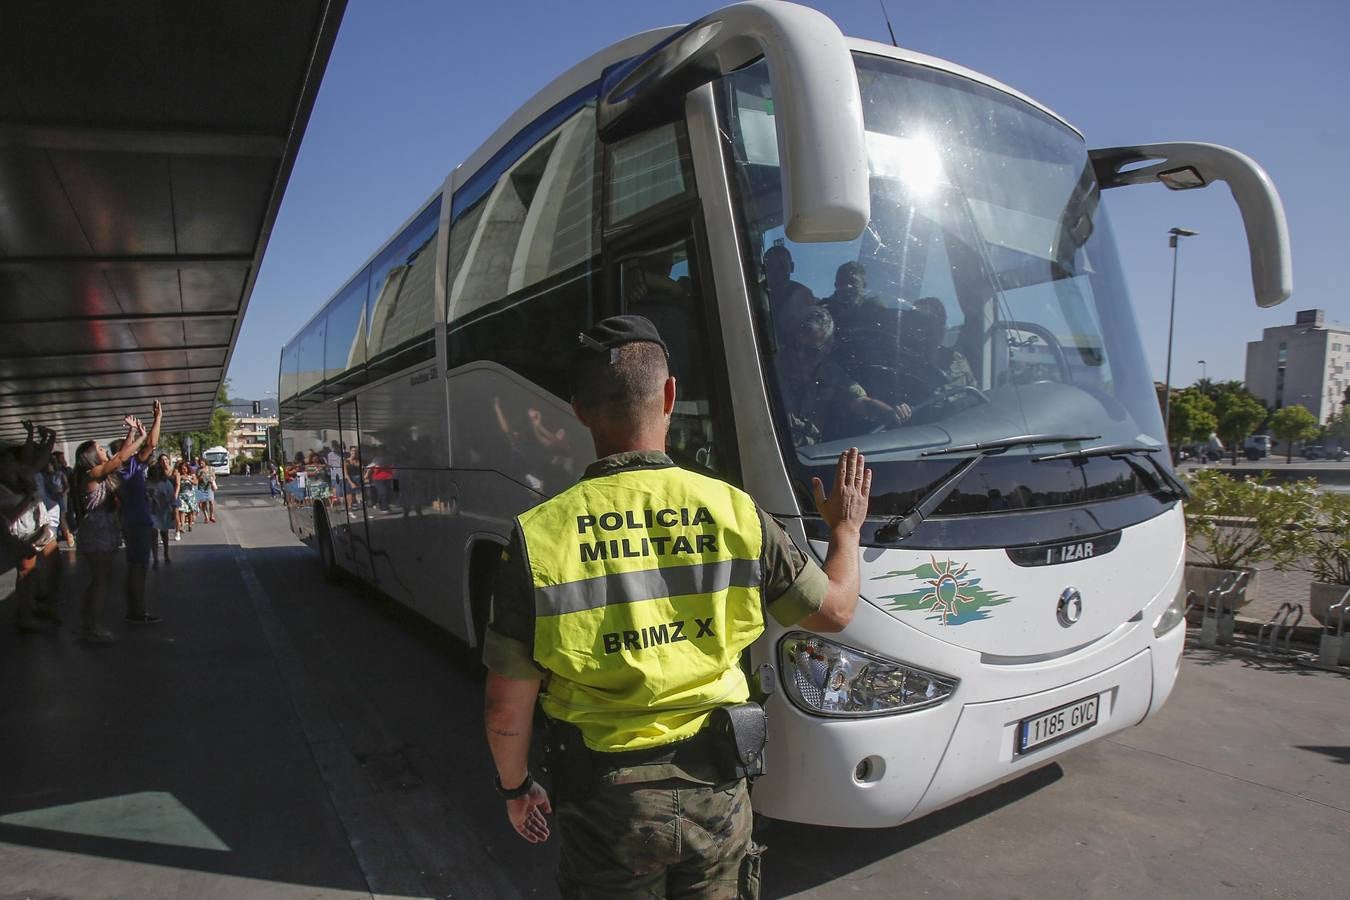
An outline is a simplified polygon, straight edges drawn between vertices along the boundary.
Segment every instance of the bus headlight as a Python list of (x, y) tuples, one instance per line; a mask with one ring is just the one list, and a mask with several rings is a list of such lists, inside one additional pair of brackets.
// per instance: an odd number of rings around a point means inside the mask
[(1171, 630), (1183, 621), (1185, 617), (1185, 610), (1188, 593), (1183, 579), (1172, 602), (1166, 607), (1154, 625), (1153, 629), (1156, 637), (1160, 637)]
[(953, 694), (959, 679), (930, 672), (884, 657), (839, 644), (809, 633), (795, 631), (787, 634), (780, 643), (780, 667), (788, 696), (796, 706), (812, 714), (836, 717), (864, 717), (903, 713), (940, 703)]

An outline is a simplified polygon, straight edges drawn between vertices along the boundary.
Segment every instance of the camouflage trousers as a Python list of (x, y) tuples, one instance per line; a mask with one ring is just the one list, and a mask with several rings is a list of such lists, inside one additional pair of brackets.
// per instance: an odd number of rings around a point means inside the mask
[(556, 814), (561, 840), (559, 887), (564, 898), (710, 898), (734, 900), (759, 896), (759, 852), (751, 843), (752, 812), (745, 780), (718, 786), (703, 786), (684, 781), (605, 785), (580, 801), (560, 801)]

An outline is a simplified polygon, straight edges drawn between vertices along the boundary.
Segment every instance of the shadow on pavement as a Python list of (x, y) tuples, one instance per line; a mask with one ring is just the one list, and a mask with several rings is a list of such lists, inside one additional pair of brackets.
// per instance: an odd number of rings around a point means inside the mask
[[(889, 829), (850, 829), (821, 827), (765, 820), (762, 836), (757, 833), (757, 839), (768, 846), (764, 859), (764, 897), (771, 898), (792, 895), (827, 883), (927, 841), (1021, 800), (1058, 781), (1065, 774), (1058, 763), (1053, 763), (915, 821)], [(904, 894), (903, 889), (897, 886), (897, 896)]]
[[(338, 890), (367, 890), (328, 795), (245, 590), (222, 525), (200, 525), (169, 548), (172, 561), (149, 573), (150, 608), (164, 618), (163, 624), (137, 627), (124, 623), (120, 575), (112, 588), (103, 620), (120, 638), (114, 645), (88, 645), (78, 639), (79, 598), (88, 580), (75, 552), (62, 589), (64, 622), (39, 634), (19, 635), (10, 624), (13, 600), (0, 601), (0, 773), (0, 853), (3, 884), (41, 887), (52, 858), (18, 853), (17, 846)], [(110, 896), (163, 895), (164, 883), (149, 893), (128, 883), (89, 888)], [(62, 861), (67, 882), (82, 883), (79, 856)], [(127, 879), (148, 878), (144, 870), (126, 870)]]
[(1298, 749), (1320, 754), (1341, 765), (1350, 765), (1350, 746), (1297, 746)]

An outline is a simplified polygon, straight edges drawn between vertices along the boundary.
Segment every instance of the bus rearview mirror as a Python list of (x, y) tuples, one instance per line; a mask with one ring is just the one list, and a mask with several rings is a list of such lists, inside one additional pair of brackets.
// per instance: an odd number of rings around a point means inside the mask
[(870, 218), (870, 198), (861, 101), (852, 55), (839, 28), (821, 12), (791, 3), (751, 0), (718, 10), (673, 34), (647, 52), (608, 70), (602, 78), (597, 113), (599, 136), (608, 142), (629, 136), (682, 111), (686, 93), (762, 57), (766, 60), (773, 92), (776, 131), (780, 152), (784, 222), (787, 236), (795, 242), (851, 241), (858, 237)]
[(1173, 190), (1201, 188), (1215, 181), (1227, 182), (1241, 213), (1249, 247), (1252, 281), (1256, 304), (1261, 307), (1271, 307), (1281, 303), (1292, 294), (1292, 264), (1287, 224), (1281, 200), (1269, 176), (1254, 160), (1230, 148), (1208, 143), (1177, 142), (1091, 150), (1090, 155), (1098, 182), (1102, 189), (1158, 182)]

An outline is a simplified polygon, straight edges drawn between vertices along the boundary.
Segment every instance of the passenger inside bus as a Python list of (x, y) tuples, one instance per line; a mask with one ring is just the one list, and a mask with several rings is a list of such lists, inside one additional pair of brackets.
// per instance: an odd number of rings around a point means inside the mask
[(835, 322), (834, 358), (871, 395), (894, 405), (906, 400), (898, 390), (893, 362), (899, 342), (900, 302), (886, 303), (875, 295), (867, 292), (867, 273), (860, 261), (850, 260), (838, 266), (835, 277), (835, 291), (822, 303)]
[(779, 242), (764, 251), (763, 262), (765, 281), (776, 338), (780, 347), (794, 343), (797, 326), (808, 312), (817, 305), (817, 299), (808, 287), (792, 278), (795, 266), (791, 253), (783, 243)]
[(920, 299), (901, 315), (900, 351), (896, 358), (898, 390), (902, 398), (912, 405), (939, 402), (964, 388), (976, 386), (976, 379), (968, 362), (960, 351), (946, 345), (947, 315), (944, 305), (937, 297), (928, 296)]
[(823, 306), (815, 305), (802, 313), (792, 341), (781, 349), (781, 361), (777, 367), (783, 399), (788, 412), (794, 444), (798, 446), (840, 439), (848, 436), (901, 425), (909, 419), (911, 412), (908, 404), (894, 406), (871, 396), (842, 366), (831, 351), (831, 341), (836, 329), (831, 315)]

